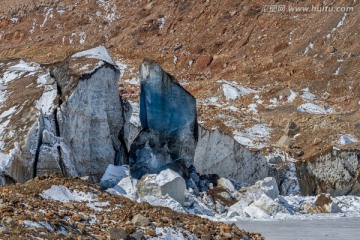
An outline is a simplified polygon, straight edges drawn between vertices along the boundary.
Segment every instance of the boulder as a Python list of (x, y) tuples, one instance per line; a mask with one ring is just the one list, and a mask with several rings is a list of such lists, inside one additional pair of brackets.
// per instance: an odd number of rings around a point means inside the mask
[(251, 218), (258, 219), (265, 219), (270, 218), (270, 215), (267, 213), (262, 209), (256, 205), (255, 204), (251, 204), (248, 206), (244, 207), (244, 209), (243, 210), (246, 216)]
[(163, 171), (158, 174), (149, 174), (142, 177), (137, 186), (138, 192), (139, 197), (152, 196), (156, 196), (156, 197), (168, 195), (175, 200), (181, 204), (183, 204), (185, 199), (185, 194), (186, 184), (184, 179), (177, 173), (171, 170), (172, 169), (168, 169)]
[(133, 217), (132, 222), (135, 226), (140, 226), (145, 227), (149, 225), (150, 223), (151, 222), (147, 218), (140, 214), (138, 214)]
[(287, 136), (283, 136), (277, 141), (276, 146), (284, 150), (288, 150), (293, 143), (293, 142), (292, 138), (291, 138)]
[(129, 162), (131, 175), (139, 180), (144, 174), (157, 174), (165, 169), (170, 168), (178, 172), (187, 179), (189, 174), (188, 168), (192, 167), (197, 139), (196, 99), (183, 88), (179, 84), (173, 77), (162, 69), (159, 64), (153, 61), (144, 60), (140, 67), (141, 90), (140, 101), (140, 118), (142, 130), (132, 144), (129, 153)]
[(107, 168), (99, 183), (101, 188), (106, 189), (115, 187), (119, 182), (119, 181), (128, 176), (129, 176), (129, 170), (128, 166), (124, 165), (125, 166), (115, 166), (111, 164), (107, 166)]
[[(269, 208), (275, 208), (280, 211), (280, 204), (273, 200), (279, 198), (279, 190), (275, 179), (271, 177), (268, 177), (263, 180), (256, 182), (253, 186), (241, 188), (236, 195), (236, 199), (239, 201), (229, 207), (228, 212), (232, 211), (237, 212), (242, 216), (246, 213), (251, 216), (255, 218), (264, 215), (262, 218), (265, 216), (271, 216), (274, 212)], [(263, 202), (267, 201), (272, 202), (267, 205)], [(254, 205), (250, 208), (246, 208), (251, 205)], [(254, 204), (258, 201), (258, 205)], [(247, 213), (245, 209), (249, 209)], [(259, 208), (259, 211), (255, 210)], [(283, 208), (281, 211), (285, 211)], [(266, 213), (265, 215), (262, 213)], [(254, 216), (250, 215), (253, 214)], [(259, 216), (256, 215), (260, 214)]]
[(221, 187), (229, 192), (230, 192), (230, 193), (235, 191), (235, 187), (234, 186), (230, 180), (225, 178), (220, 178), (217, 183), (218, 187)]
[(314, 204), (308, 203), (308, 202), (301, 205), (300, 208), (303, 212), (308, 213), (337, 213), (342, 212), (341, 208), (336, 204), (328, 194), (321, 194), (316, 197)]
[(116, 191), (125, 197), (134, 200), (137, 198), (137, 188), (138, 180), (131, 177), (132, 176), (128, 176), (122, 179), (121, 179), (117, 185), (113, 187)]
[(273, 216), (274, 216), (279, 213), (285, 213), (289, 214), (289, 211), (281, 204), (277, 201), (274, 200), (265, 194), (263, 194), (259, 199), (254, 202), (255, 205), (265, 211), (268, 215)]
[(264, 193), (268, 196), (273, 199), (278, 198), (279, 194), (279, 191), (277, 183), (275, 178), (271, 177), (267, 177), (263, 179), (265, 180), (261, 180), (255, 183), (254, 188), (261, 190)]
[(126, 147), (123, 143), (122, 134), (126, 119), (123, 106), (123, 101), (118, 93), (118, 80), (120, 71), (104, 47), (100, 46), (86, 51), (76, 53), (61, 62), (46, 66), (20, 60), (10, 61), (6, 68), (0, 68), (0, 75), (5, 74), (6, 78), (0, 80), (0, 99), (0, 171), (4, 171), (6, 175), (18, 182), (23, 182), (37, 176), (52, 172), (74, 177), (89, 176), (92, 181), (98, 181), (109, 164), (119, 165), (125, 163), (126, 153)]
[(291, 121), (290, 120), (287, 124), (287, 125), (284, 131), (286, 136), (291, 137), (293, 137), (300, 132), (300, 129), (295, 122)]

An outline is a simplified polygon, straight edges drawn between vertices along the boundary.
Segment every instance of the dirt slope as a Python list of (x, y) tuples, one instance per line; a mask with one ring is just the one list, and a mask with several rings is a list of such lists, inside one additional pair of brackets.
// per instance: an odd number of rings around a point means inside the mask
[[(58, 61), (75, 51), (102, 44), (109, 48), (114, 58), (127, 64), (120, 91), (130, 100), (138, 100), (138, 86), (123, 81), (136, 77), (137, 66), (144, 57), (156, 59), (186, 87), (198, 100), (199, 121), (208, 128), (218, 127), (224, 131), (235, 136), (238, 131), (246, 132), (251, 126), (265, 124), (269, 129), (269, 136), (259, 136), (267, 139), (261, 149), (268, 150), (279, 140), (288, 121), (293, 120), (300, 128), (300, 135), (293, 139), (292, 147), (284, 149), (299, 159), (309, 159), (334, 147), (343, 148), (360, 148), (359, 142), (339, 145), (339, 137), (347, 134), (360, 140), (359, 106), (360, 96), (360, 60), (359, 56), (360, 12), (360, 1), (309, 1), (249, 1), (218, 0), (208, 1), (125, 1), (115, 0), (61, 1), (57, 0), (29, 1), (3, 0), (0, 9), (0, 59), (19, 58), (46, 63)], [(288, 7), (353, 7), (347, 12), (292, 12)], [(269, 13), (263, 11), (264, 5), (286, 5), (286, 11)], [(253, 89), (252, 93), (241, 96), (241, 86)], [(314, 105), (316, 114), (305, 112)], [(305, 113), (298, 110), (304, 103)], [(221, 78), (230, 82), (219, 82)]]

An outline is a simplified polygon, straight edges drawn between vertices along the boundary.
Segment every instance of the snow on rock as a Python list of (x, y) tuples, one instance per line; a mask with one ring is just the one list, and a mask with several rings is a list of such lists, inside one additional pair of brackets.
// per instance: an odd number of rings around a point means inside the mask
[(64, 202), (87, 202), (86, 206), (96, 211), (102, 211), (103, 209), (102, 207), (108, 206), (111, 204), (108, 202), (101, 202), (100, 203), (95, 193), (89, 192), (85, 192), (77, 190), (72, 191), (65, 186), (61, 185), (52, 185), (50, 189), (45, 190), (39, 195), (43, 198), (49, 200)]
[(145, 196), (141, 198), (139, 198), (139, 202), (147, 202), (152, 205), (166, 207), (178, 212), (182, 212), (184, 213), (186, 212), (181, 204), (169, 196), (170, 195), (167, 195), (163, 196), (157, 196), (159, 197), (153, 196)]
[(262, 148), (266, 146), (267, 146), (271, 131), (267, 124), (255, 124), (255, 125), (244, 130), (237, 130), (233, 132), (234, 136), (234, 139), (241, 144), (245, 146), (247, 146), (251, 148)]
[(289, 214), (289, 211), (281, 204), (280, 204), (278, 199), (276, 198), (271, 198), (267, 195), (266, 194), (262, 194), (260, 198), (256, 200), (253, 204), (261, 209), (267, 213), (268, 215), (273, 216), (277, 215), (279, 213), (285, 213)]
[(18, 63), (14, 65), (9, 67), (8, 69), (11, 71), (19, 71), (34, 72), (39, 70), (40, 69), (40, 65), (37, 63), (30, 62), (26, 62), (21, 59)]
[(119, 15), (117, 11), (117, 9), (116, 5), (113, 0), (97, 0), (96, 3), (97, 4), (104, 10), (104, 14), (99, 13), (101, 12), (96, 12), (96, 15), (99, 16), (103, 15), (103, 19), (111, 23), (112, 22), (118, 19)]
[(129, 176), (129, 170), (128, 166), (114, 166), (113, 164), (109, 164), (104, 174), (101, 179), (99, 185), (100, 183), (101, 188), (106, 189), (115, 187), (122, 179)]
[(254, 187), (257, 188), (263, 192), (268, 196), (273, 199), (277, 198), (279, 195), (279, 191), (277, 183), (274, 177), (267, 177), (263, 179), (265, 180), (261, 180), (255, 183)]
[(308, 46), (306, 47), (304, 51), (304, 55), (306, 55), (310, 50), (314, 48), (314, 43), (310, 42)]
[(315, 99), (315, 95), (310, 92), (308, 87), (303, 89), (303, 94), (301, 95), (301, 99), (303, 99), (305, 101), (313, 101)]
[(290, 90), (290, 95), (288, 97), (287, 101), (288, 103), (292, 103), (296, 98), (298, 94), (294, 91), (292, 90)]
[(359, 141), (356, 137), (356, 136), (349, 134), (345, 134), (347, 135), (342, 135), (339, 137), (338, 144), (343, 145), (345, 145), (355, 143)]
[(150, 196), (154, 196), (158, 197), (168, 195), (180, 203), (183, 204), (185, 200), (185, 194), (186, 184), (184, 179), (176, 172), (170, 169), (162, 170), (159, 174), (149, 174), (144, 176), (139, 182), (137, 186), (138, 190), (138, 195), (141, 197)]
[(186, 240), (184, 239), (194, 240), (198, 239), (195, 235), (191, 234), (187, 231), (183, 229), (175, 228), (161, 228), (157, 227), (155, 230), (157, 237), (154, 237), (150, 239), (157, 240)]
[(73, 56), (72, 54), (72, 58), (78, 58), (83, 57), (93, 59), (97, 59), (106, 62), (115, 66), (117, 66), (116, 63), (114, 63), (107, 50), (104, 46), (100, 45), (100, 46), (80, 52), (76, 53)]
[(220, 80), (216, 82), (223, 83), (222, 87), (223, 91), (223, 92), (227, 100), (233, 100), (241, 96), (245, 96), (244, 95), (256, 93), (258, 91), (253, 90), (253, 89), (242, 86), (235, 83), (232, 83), (228, 81), (224, 80)]
[(72, 201), (81, 202), (88, 202), (97, 201), (97, 200), (96, 196), (92, 193), (87, 193), (80, 191), (77, 190), (71, 191), (65, 186), (61, 185), (52, 185), (50, 189), (44, 190), (40, 195), (41, 197), (45, 199), (63, 202), (68, 202)]
[(335, 27), (328, 33), (326, 37), (328, 38), (326, 39), (330, 39), (335, 31), (340, 27), (343, 26), (345, 20), (347, 16), (347, 13), (344, 13), (344, 14), (339, 21), (336, 26), (337, 27)]
[(57, 90), (57, 86), (55, 81), (52, 77), (51, 79), (49, 72), (48, 74), (40, 75), (37, 80), (37, 83), (44, 86), (44, 91), (39, 100), (36, 101), (36, 108), (42, 112), (43, 113), (51, 114), (53, 108), (55, 107), (53, 103), (58, 94)]
[(332, 108), (326, 109), (313, 103), (305, 103), (299, 106), (298, 106), (297, 110), (300, 112), (302, 112), (312, 114), (328, 114), (332, 112)]

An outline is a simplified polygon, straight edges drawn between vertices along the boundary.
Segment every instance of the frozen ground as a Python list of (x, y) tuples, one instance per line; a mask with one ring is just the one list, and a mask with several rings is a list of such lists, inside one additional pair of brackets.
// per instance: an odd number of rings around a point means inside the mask
[(273, 220), (241, 220), (236, 223), (238, 227), (254, 232), (259, 232), (268, 240), (320, 240), (324, 239), (329, 240), (335, 240), (343, 239), (352, 240), (359, 239), (358, 233), (360, 226), (360, 217), (328, 218), (323, 218), (315, 217), (317, 218), (299, 219)]

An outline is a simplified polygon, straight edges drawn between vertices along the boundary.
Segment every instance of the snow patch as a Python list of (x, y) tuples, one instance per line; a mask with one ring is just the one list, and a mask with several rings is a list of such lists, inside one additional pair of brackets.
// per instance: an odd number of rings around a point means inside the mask
[(290, 95), (288, 97), (287, 101), (288, 103), (292, 103), (296, 98), (298, 94), (294, 91), (292, 90), (290, 90)]
[(262, 148), (266, 146), (267, 146), (268, 140), (269, 140), (271, 131), (267, 124), (257, 124), (253, 126), (244, 130), (237, 130), (233, 132), (234, 136), (234, 139), (241, 144), (245, 146), (247, 146), (251, 148)]
[(158, 19), (159, 25), (159, 30), (163, 30), (165, 25), (165, 17), (162, 17)]
[(300, 112), (303, 112), (311, 114), (328, 114), (332, 112), (332, 108), (326, 109), (317, 105), (313, 103), (305, 103), (301, 105), (296, 109)]
[(308, 46), (306, 47), (304, 51), (304, 55), (306, 55), (309, 51), (309, 50), (313, 49), (315, 45), (313, 44), (315, 43), (310, 42)]
[(245, 96), (244, 95), (256, 93), (258, 91), (253, 90), (253, 89), (242, 86), (235, 83), (231, 83), (225, 80), (220, 80), (216, 82), (223, 83), (222, 88), (225, 96), (227, 100), (233, 100), (241, 96)]
[(53, 9), (51, 8), (49, 9), (48, 9), (45, 15), (43, 22), (40, 26), (40, 28), (44, 27), (44, 26), (48, 20), (50, 17), (50, 19), (53, 18), (53, 13), (52, 15)]
[(11, 66), (8, 69), (11, 71), (26, 71), (30, 72), (37, 71), (40, 69), (40, 65), (36, 63), (30, 62), (26, 62), (21, 59), (18, 64)]
[(345, 145), (355, 143), (359, 141), (356, 137), (356, 136), (348, 134), (346, 135), (341, 135), (338, 141), (338, 144), (343, 145)]
[(92, 59), (96, 59), (104, 61), (115, 66), (117, 66), (116, 63), (114, 63), (109, 54), (107, 50), (104, 46), (100, 45), (98, 47), (80, 52), (76, 53), (73, 56), (72, 54), (72, 58), (76, 58), (83, 57)]
[(80, 191), (77, 190), (71, 191), (65, 186), (61, 185), (52, 185), (50, 189), (46, 190), (45, 190), (39, 195), (44, 199), (57, 201), (64, 202), (68, 202), (72, 201), (79, 202), (90, 202), (97, 201), (97, 199), (95, 195), (91, 193), (87, 193)]
[(301, 95), (301, 99), (305, 101), (313, 101), (315, 99), (315, 95), (310, 92), (308, 87), (303, 89), (303, 94)]
[(331, 33), (328, 33), (326, 37), (328, 38), (326, 39), (330, 39), (331, 38), (333, 33), (340, 27), (343, 26), (345, 20), (347, 16), (347, 13), (344, 13), (344, 14), (338, 23), (337, 26), (333, 28), (330, 32)]

